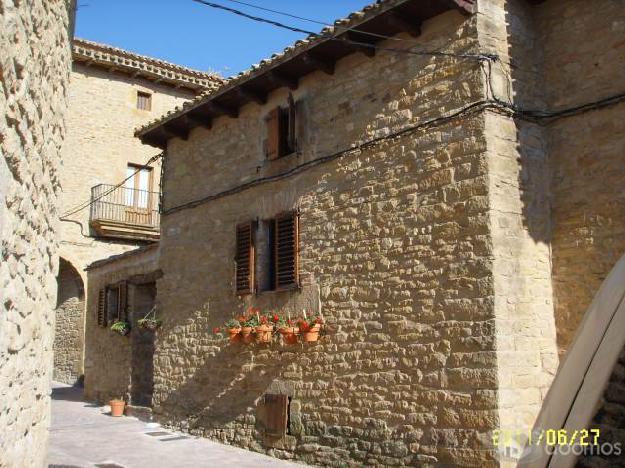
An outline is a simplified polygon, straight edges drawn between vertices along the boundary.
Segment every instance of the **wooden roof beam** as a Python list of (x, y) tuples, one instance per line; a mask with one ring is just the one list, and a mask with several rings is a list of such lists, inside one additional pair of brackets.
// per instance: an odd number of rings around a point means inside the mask
[(266, 93), (262, 93), (249, 87), (243, 86), (239, 86), (236, 90), (237, 93), (241, 98), (258, 103), (260, 105), (266, 104), (267, 100), (267, 96)]
[(361, 52), (368, 57), (374, 57), (376, 53), (375, 44), (365, 40), (362, 37), (351, 31), (347, 31), (344, 35), (338, 38), (343, 41), (346, 46), (357, 52)]
[(163, 127), (166, 133), (168, 133), (173, 136), (178, 137), (184, 140), (187, 140), (189, 132), (189, 128), (182, 122), (177, 121), (179, 120), (172, 120), (165, 123)]
[(186, 114), (187, 118), (192, 125), (202, 127), (208, 129), (212, 129), (212, 117), (208, 114), (200, 113), (193, 110)]
[(204, 104), (211, 112), (222, 115), (226, 115), (232, 118), (238, 118), (239, 113), (238, 109), (234, 108), (218, 103), (214, 101), (209, 101)]
[(398, 13), (394, 11), (390, 11), (384, 16), (384, 20), (390, 27), (399, 31), (403, 31), (408, 32), (411, 36), (416, 37), (421, 34), (421, 20), (416, 21), (411, 18), (406, 18), (405, 15)]
[(296, 90), (298, 87), (298, 79), (276, 71), (277, 70), (269, 70), (266, 75), (270, 82), (272, 82), (274, 85), (287, 87), (292, 90)]
[(333, 60), (329, 60), (316, 55), (314, 55), (310, 52), (307, 52), (302, 55), (303, 62), (329, 75), (333, 75), (335, 70), (335, 64)]

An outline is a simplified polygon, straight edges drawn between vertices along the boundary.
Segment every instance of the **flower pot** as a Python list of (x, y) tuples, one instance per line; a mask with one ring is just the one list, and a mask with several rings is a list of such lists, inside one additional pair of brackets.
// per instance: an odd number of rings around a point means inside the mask
[(112, 400), (109, 402), (111, 409), (111, 416), (115, 417), (119, 417), (123, 416), (124, 413), (125, 403), (123, 400)]
[(253, 329), (254, 328), (245, 326), (241, 328), (241, 336), (242, 340), (245, 344), (249, 344), (253, 341), (253, 337), (252, 333)]
[(296, 327), (283, 327), (279, 330), (282, 336), (284, 344), (292, 345), (297, 343), (297, 331), (298, 331)]
[(269, 325), (260, 325), (256, 327), (256, 343), (270, 343), (272, 336), (273, 326)]
[(311, 327), (306, 331), (302, 332), (303, 337), (304, 342), (314, 342), (318, 341), (320, 328), (321, 328), (320, 324), (317, 323)]
[(240, 339), (241, 328), (240, 327), (238, 328), (228, 328), (227, 330), (229, 338), (229, 341), (232, 343), (239, 341)]

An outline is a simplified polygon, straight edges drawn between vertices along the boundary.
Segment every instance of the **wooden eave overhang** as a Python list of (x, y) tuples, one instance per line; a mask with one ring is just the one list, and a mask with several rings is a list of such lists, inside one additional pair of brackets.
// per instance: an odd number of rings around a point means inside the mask
[(370, 57), (375, 56), (375, 45), (384, 38), (362, 33), (371, 33), (390, 37), (405, 31), (418, 37), (422, 22), (455, 8), (467, 16), (475, 12), (475, 0), (385, 0), (358, 13), (350, 15), (350, 19), (337, 21), (334, 28), (295, 44), (293, 48), (271, 59), (264, 61), (258, 66), (227, 81), (222, 86), (151, 123), (137, 130), (135, 134), (143, 143), (165, 149), (168, 139), (175, 137), (186, 139), (191, 129), (200, 126), (210, 128), (213, 119), (225, 115), (236, 118), (240, 107), (250, 102), (265, 103), (269, 93), (280, 87), (296, 89), (302, 77), (316, 71), (330, 75), (334, 74), (334, 65), (340, 59), (353, 53), (360, 52)]
[(139, 78), (157, 83), (161, 83), (168, 86), (187, 90), (196, 95), (207, 90), (214, 89), (223, 83), (223, 79), (214, 74), (202, 72), (154, 58), (137, 54), (111, 46), (81, 39), (75, 38), (72, 44), (72, 57), (73, 63), (106, 70), (111, 73), (119, 73), (135, 78)]

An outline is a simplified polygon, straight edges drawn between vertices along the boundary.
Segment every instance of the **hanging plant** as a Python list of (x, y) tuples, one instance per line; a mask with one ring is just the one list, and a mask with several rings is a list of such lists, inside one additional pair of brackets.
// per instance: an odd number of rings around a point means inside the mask
[(113, 332), (117, 333), (122, 336), (123, 336), (127, 335), (130, 331), (130, 325), (128, 322), (124, 321), (115, 321), (110, 328)]
[(156, 318), (156, 311), (155, 313), (156, 308), (152, 306), (152, 308), (143, 318), (138, 320), (137, 323), (141, 328), (151, 331), (157, 330), (161, 325), (162, 321)]

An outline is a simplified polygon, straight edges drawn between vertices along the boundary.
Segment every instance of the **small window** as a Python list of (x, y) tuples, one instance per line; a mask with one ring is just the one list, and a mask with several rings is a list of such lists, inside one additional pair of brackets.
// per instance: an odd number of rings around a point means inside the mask
[(291, 94), (289, 94), (288, 105), (286, 108), (278, 107), (272, 110), (266, 118), (267, 126), (266, 157), (271, 160), (280, 158), (291, 154), (297, 151), (296, 131), (297, 119), (296, 105)]
[(114, 285), (110, 285), (106, 287), (101, 297), (104, 296), (103, 310), (105, 311), (102, 318), (98, 317), (98, 321), (101, 326), (105, 326), (109, 323), (119, 320), (124, 321), (128, 321), (127, 306), (127, 282), (123, 281)]
[(137, 94), (137, 109), (148, 111), (151, 111), (151, 99), (152, 95), (149, 93), (138, 91)]
[(264, 220), (258, 223), (247, 223), (237, 228), (236, 287), (237, 294), (295, 289), (299, 287), (299, 215), (295, 212), (289, 212), (272, 219)]

